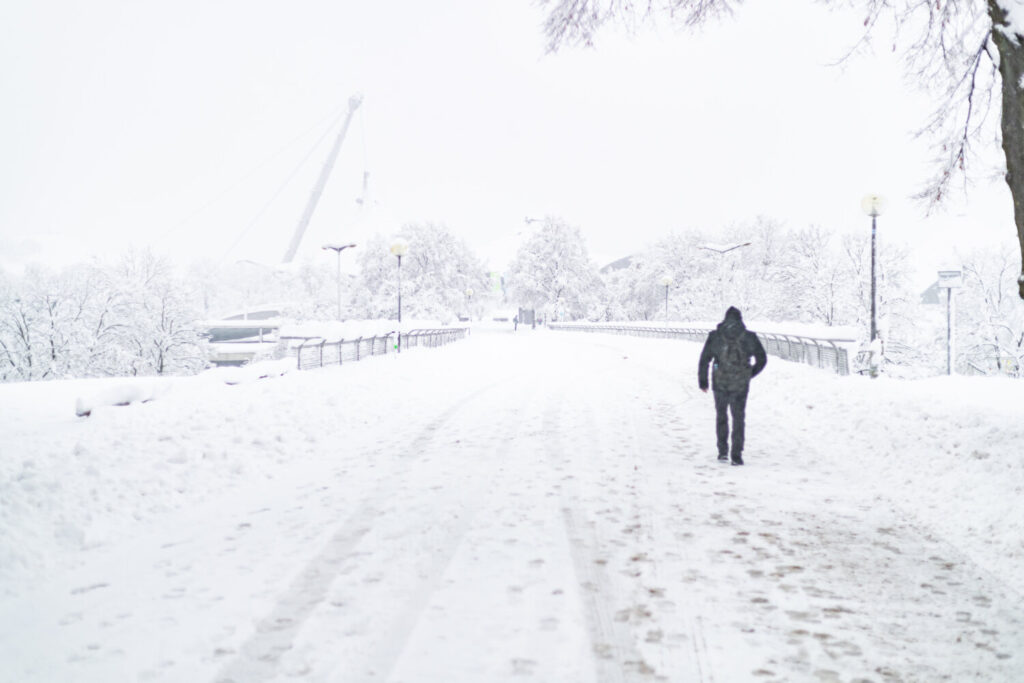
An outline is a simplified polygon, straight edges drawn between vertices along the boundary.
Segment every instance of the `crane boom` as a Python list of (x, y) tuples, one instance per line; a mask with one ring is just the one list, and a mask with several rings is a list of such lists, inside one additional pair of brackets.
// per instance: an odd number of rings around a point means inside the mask
[(348, 101), (349, 111), (325, 163), (322, 169), (294, 233), (283, 259), (283, 263), (290, 263), (294, 257), (313, 214), (332, 170), (341, 146), (354, 113), (362, 101), (362, 95), (352, 95)]

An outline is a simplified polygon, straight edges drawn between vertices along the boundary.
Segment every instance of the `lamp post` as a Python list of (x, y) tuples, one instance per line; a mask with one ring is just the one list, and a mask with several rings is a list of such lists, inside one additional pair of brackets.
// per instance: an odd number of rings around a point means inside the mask
[(862, 210), (872, 218), (871, 239), (871, 280), (870, 284), (871, 292), (870, 314), (871, 372), (872, 377), (878, 377), (878, 365), (874, 343), (878, 336), (877, 329), (877, 312), (876, 295), (877, 291), (876, 278), (876, 248), (877, 218), (883, 211), (885, 207), (885, 200), (878, 194), (869, 194), (864, 196), (861, 203)]
[(336, 283), (337, 287), (337, 316), (340, 322), (342, 318), (341, 295), (341, 279), (340, 256), (342, 251), (348, 248), (354, 248), (357, 244), (350, 244), (342, 245), (329, 243), (322, 246), (322, 249), (335, 251), (337, 255)]
[(568, 279), (565, 273), (560, 273), (555, 278), (554, 283), (557, 289), (556, 291), (555, 306), (555, 316), (558, 321), (562, 322), (564, 317), (563, 312), (562, 296), (568, 284)]
[(408, 252), (409, 245), (403, 238), (396, 238), (392, 243), (390, 247), (390, 253), (396, 256), (398, 261), (398, 322), (397, 351), (401, 353), (401, 264), (402, 256)]
[(672, 276), (666, 272), (660, 279), (660, 283), (665, 287), (665, 319), (666, 327), (668, 327), (668, 307), (669, 287), (674, 283)]

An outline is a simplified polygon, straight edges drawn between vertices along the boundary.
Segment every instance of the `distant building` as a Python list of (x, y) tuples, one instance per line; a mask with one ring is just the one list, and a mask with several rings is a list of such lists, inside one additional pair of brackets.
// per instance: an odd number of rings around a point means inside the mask
[(940, 289), (937, 281), (924, 290), (920, 296), (920, 303), (928, 305), (938, 305), (945, 302), (945, 296), (940, 296)]
[(632, 265), (635, 255), (629, 255), (612, 262), (602, 267), (599, 272), (602, 274), (606, 274), (610, 272), (627, 268)]

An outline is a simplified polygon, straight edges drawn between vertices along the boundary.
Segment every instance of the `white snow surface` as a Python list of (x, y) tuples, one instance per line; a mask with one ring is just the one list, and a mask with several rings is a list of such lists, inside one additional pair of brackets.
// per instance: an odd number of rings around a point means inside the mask
[(612, 681), (1024, 680), (1024, 383), (998, 378), (940, 378), (912, 381), (842, 377), (773, 358), (750, 390), (745, 468), (716, 463), (713, 401), (696, 387), (697, 343), (607, 335), (483, 328), (459, 343), (230, 385), (215, 374), (173, 379), (161, 400), (120, 407), (97, 405), (89, 418), (75, 417), (75, 398), (111, 385), (114, 379), (0, 384), (0, 681)]

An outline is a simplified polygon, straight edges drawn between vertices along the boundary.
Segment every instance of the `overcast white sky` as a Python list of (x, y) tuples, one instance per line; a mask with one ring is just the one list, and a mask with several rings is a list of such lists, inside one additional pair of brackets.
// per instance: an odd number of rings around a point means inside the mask
[[(806, 0), (749, 4), (737, 16), (694, 35), (661, 27), (630, 39), (613, 31), (603, 34), (595, 50), (568, 50), (545, 56), (540, 11), (527, 0), (364, 3), (351, 1), (138, 3), (132, 0), (52, 1), (5, 3), (0, 10), (0, 151), (0, 264), (9, 267), (32, 261), (56, 263), (148, 244), (179, 258), (280, 261), (338, 127), (334, 128), (282, 191), (282, 186), (354, 92), (364, 96), (298, 258), (334, 258), (318, 248), (326, 241), (361, 241), (370, 230), (396, 234), (404, 221), (442, 221), (499, 268), (524, 235), (524, 216), (559, 215), (582, 228), (595, 259), (602, 264), (639, 249), (672, 230), (699, 227), (711, 230), (766, 214), (796, 228), (813, 223), (836, 229), (870, 228), (859, 201), (868, 192), (882, 193), (890, 202), (879, 228), (885, 238), (919, 242), (918, 261), (929, 275), (953, 248), (1014, 238), (1010, 197), (1000, 181), (975, 188), (970, 202), (928, 219), (909, 198), (927, 174), (928, 148), (910, 134), (927, 113), (927, 100), (904, 87), (895, 56), (860, 57), (844, 68), (828, 67), (859, 34), (860, 15), (828, 12)], [(374, 214), (359, 217), (356, 203), (364, 169), (370, 171)]]

